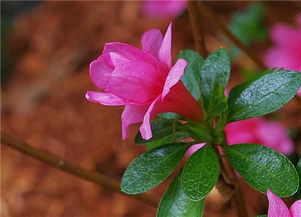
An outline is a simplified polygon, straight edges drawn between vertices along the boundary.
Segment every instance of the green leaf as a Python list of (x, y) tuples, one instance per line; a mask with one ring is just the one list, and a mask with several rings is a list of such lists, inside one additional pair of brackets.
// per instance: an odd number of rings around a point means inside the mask
[(148, 191), (158, 185), (166, 179), (172, 172), (178, 164), (184, 155), (187, 150), (189, 146), (184, 143), (175, 143), (170, 145), (155, 149), (148, 152), (144, 153), (135, 159), (128, 167), (123, 175), (121, 183), (121, 189), (124, 193), (131, 194), (136, 194)]
[(159, 206), (157, 213), (157, 217), (201, 217), (203, 214), (204, 204), (204, 200), (197, 201), (193, 201), (191, 200), (186, 196), (181, 188), (181, 174), (179, 173), (174, 179), (172, 183), (170, 185), (168, 189), (161, 200)]
[(260, 216), (255, 216), (258, 217), (267, 217), (267, 215), (258, 215)]
[(188, 133), (187, 133), (180, 129), (180, 123), (173, 120), (159, 119), (151, 122), (151, 126), (152, 134), (153, 134), (152, 138), (148, 140), (144, 140), (141, 135), (140, 132), (138, 132), (135, 139), (135, 143), (139, 144), (143, 144), (147, 146), (148, 149), (151, 149), (159, 147), (163, 145), (171, 143), (176, 142), (176, 140), (180, 140), (184, 138), (189, 136)]
[(227, 108), (227, 100), (224, 95), (224, 91), (229, 79), (230, 75), (230, 61), (229, 57), (227, 53), (224, 49), (218, 49), (207, 57), (201, 69), (201, 91), (203, 98), (204, 103), (204, 107), (206, 111), (209, 118), (212, 118), (218, 115), (222, 112)]
[(229, 122), (234, 121), (247, 119), (252, 117), (261, 116), (267, 114), (276, 110), (280, 108), (290, 100), (294, 96), (301, 85), (301, 73), (293, 71), (285, 70), (269, 70), (258, 75), (252, 79), (237, 86), (231, 90), (228, 101), (229, 109), (229, 114), (228, 118)]
[(181, 58), (186, 60), (188, 64), (185, 69), (185, 73), (183, 77), (181, 79), (188, 90), (193, 96), (196, 100), (199, 100), (201, 94), (200, 93), (200, 82), (201, 72), (200, 70), (204, 60), (199, 54), (194, 51), (190, 50), (183, 50), (182, 52), (181, 50), (179, 57), (177, 58)]
[(184, 167), (182, 177), (182, 187), (184, 192), (191, 200), (198, 201), (204, 198), (213, 188), (216, 183), (220, 173), (219, 161), (217, 156), (211, 145), (207, 145), (202, 148), (198, 150), (190, 157), (188, 161)]
[(229, 160), (232, 165), (238, 172), (251, 186), (260, 191), (264, 193), (269, 189), (279, 196), (282, 197), (287, 197), (293, 195), (297, 190), (299, 186), (299, 178), (296, 170), (291, 162), (284, 156), (270, 148), (256, 144), (239, 144), (231, 146), (225, 146), (224, 149)]

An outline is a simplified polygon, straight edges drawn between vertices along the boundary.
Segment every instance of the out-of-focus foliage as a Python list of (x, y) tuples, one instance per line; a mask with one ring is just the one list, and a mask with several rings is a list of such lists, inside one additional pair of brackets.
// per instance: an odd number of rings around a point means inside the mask
[[(263, 24), (264, 7), (263, 4), (259, 3), (252, 3), (254, 4), (250, 4), (248, 8), (242, 11), (235, 12), (232, 16), (231, 19), (229, 26), (230, 31), (244, 43), (248, 45), (252, 44), (253, 42), (265, 40), (267, 36), (267, 30)], [(239, 49), (236, 47), (232, 47), (230, 51), (231, 55), (235, 57), (239, 54)]]

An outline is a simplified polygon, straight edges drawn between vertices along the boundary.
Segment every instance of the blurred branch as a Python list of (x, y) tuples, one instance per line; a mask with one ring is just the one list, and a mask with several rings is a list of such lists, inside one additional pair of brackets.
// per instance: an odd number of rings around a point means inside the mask
[(204, 16), (218, 29), (234, 44), (246, 54), (249, 58), (253, 60), (253, 61), (261, 71), (267, 68), (260, 58), (256, 57), (258, 56), (254, 54), (250, 48), (249, 48), (238, 39), (235, 35), (231, 33), (223, 23), (219, 21), (217, 17), (212, 13), (210, 9), (205, 6), (203, 2), (199, 1), (197, 6), (198, 6), (200, 13), (200, 14)]
[(59, 157), (45, 151), (41, 150), (15, 138), (6, 134), (1, 131), (1, 144), (5, 144), (12, 148), (17, 150), (25, 154), (45, 163), (51, 166), (59, 169), (66, 173), (71, 174), (80, 178), (94, 183), (110, 191), (117, 192), (140, 201), (145, 203), (151, 206), (156, 207), (159, 202), (159, 198), (155, 196), (146, 193), (137, 195), (128, 195), (120, 192), (120, 186), (119, 182), (99, 173), (91, 171), (89, 171), (71, 163), (70, 163), (63, 159)]
[(199, 10), (197, 4), (199, 3), (196, 1), (188, 1), (188, 7), (190, 22), (192, 27), (193, 35), (197, 52), (201, 54), (204, 58), (207, 57), (208, 53), (206, 49), (205, 42), (204, 33), (202, 25), (201, 19), (199, 19)]

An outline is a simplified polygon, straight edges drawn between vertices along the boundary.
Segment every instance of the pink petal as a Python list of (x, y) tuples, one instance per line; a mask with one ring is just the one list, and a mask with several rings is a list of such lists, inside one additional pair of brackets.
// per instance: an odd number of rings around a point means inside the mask
[(284, 202), (277, 196), (268, 189), (267, 191), (268, 201), (269, 199), (268, 217), (291, 217), (290, 212), (288, 208)]
[(172, 59), (171, 54), (171, 45), (172, 29), (172, 25), (170, 22), (170, 24), (163, 39), (161, 46), (159, 50), (159, 60), (163, 63), (165, 63), (168, 68), (171, 68)]
[(188, 150), (187, 152), (189, 156), (191, 155), (196, 151), (206, 145), (206, 143), (200, 143), (198, 144), (192, 145)]
[(100, 92), (92, 91), (87, 91), (86, 96), (85, 94), (86, 99), (92, 102), (98, 103), (103, 105), (112, 106), (118, 106), (127, 104), (127, 102), (111, 93)]
[(90, 77), (96, 87), (101, 88), (105, 88), (109, 80), (111, 72), (114, 70), (114, 67), (110, 59), (109, 55), (105, 54), (100, 56), (90, 64)]
[(142, 2), (142, 6), (141, 11), (144, 15), (149, 16), (156, 18), (171, 18), (175, 17), (179, 15), (185, 10), (186, 6), (186, 0), (169, 0), (165, 1), (159, 0), (145, 0)]
[(158, 71), (161, 68), (156, 68), (156, 65), (152, 65), (141, 60), (139, 61), (132, 61), (123, 56), (118, 53), (111, 52), (110, 55), (115, 68), (111, 75), (111, 78), (107, 87), (107, 91), (112, 93), (117, 96), (133, 103), (142, 104), (149, 104), (156, 99), (156, 97), (160, 94), (163, 87), (164, 81), (164, 72)]
[(296, 31), (294, 28), (288, 25), (282, 23), (278, 23), (271, 28), (270, 33), (272, 40), (278, 44), (288, 44), (287, 37), (291, 37), (291, 35), (294, 35)]
[(127, 59), (133, 61), (142, 61), (153, 65), (154, 64), (158, 64), (158, 60), (153, 57), (153, 56), (146, 53), (142, 51), (142, 50), (130, 45), (124, 43), (118, 42), (112, 42), (110, 43), (106, 43), (103, 50), (103, 54), (108, 54), (114, 52), (112, 53), (117, 53), (121, 56), (123, 56)]
[(297, 93), (298, 96), (301, 97), (301, 88), (300, 88)]
[(146, 106), (126, 105), (122, 114), (122, 118), (121, 116), (122, 122), (122, 139), (125, 140), (128, 134), (128, 128), (131, 124), (138, 123), (142, 122), (143, 120), (144, 115), (146, 112), (148, 108), (147, 106)]
[(294, 203), (290, 208), (290, 212), (292, 217), (301, 217), (301, 200), (299, 200), (295, 202)]
[(178, 59), (178, 60), (174, 66), (171, 69), (166, 79), (163, 90), (162, 94), (162, 98), (163, 98), (168, 94), (170, 90), (180, 79), (184, 74), (184, 71), (187, 64), (186, 60), (182, 59)]
[(143, 118), (143, 122), (141, 126), (140, 127), (140, 131), (142, 138), (146, 139), (147, 140), (151, 138), (152, 137), (152, 133), (151, 128), (150, 121), (154, 107), (158, 102), (161, 98), (161, 95), (159, 95), (150, 105), (147, 110)]
[(291, 141), (285, 128), (280, 122), (270, 121), (264, 121), (262, 120), (254, 131), (256, 131), (257, 136), (260, 141), (260, 143), (276, 150), (284, 154), (289, 154), (293, 152), (294, 146), (293, 142)]
[(255, 128), (256, 130), (261, 121), (259, 118), (250, 118), (252, 119), (248, 119), (240, 121), (233, 122), (226, 125), (225, 130), (226, 135), (227, 139), (227, 143), (230, 145), (240, 143), (260, 143), (260, 142), (257, 138)]
[(141, 39), (141, 42), (143, 50), (148, 52), (152, 54), (155, 58), (159, 59), (158, 53), (163, 40), (163, 37), (161, 31), (157, 29), (152, 29), (144, 33)]

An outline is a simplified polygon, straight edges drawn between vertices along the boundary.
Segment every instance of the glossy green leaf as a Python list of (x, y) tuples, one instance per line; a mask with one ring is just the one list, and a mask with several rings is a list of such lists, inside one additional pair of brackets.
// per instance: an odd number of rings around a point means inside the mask
[(188, 90), (193, 96), (197, 101), (200, 97), (200, 87), (201, 67), (204, 61), (204, 60), (197, 52), (190, 50), (184, 50), (180, 52), (179, 58), (185, 59), (188, 63), (185, 69), (185, 73), (184, 75), (181, 79)]
[(301, 85), (301, 73), (293, 71), (283, 70), (269, 70), (258, 75), (254, 78), (237, 86), (231, 90), (228, 101), (229, 111), (229, 116), (228, 118), (229, 122), (233, 121), (242, 120), (253, 117), (260, 116), (267, 114), (276, 110), (280, 108), (290, 100), (294, 96)]
[(189, 159), (184, 167), (182, 177), (182, 187), (185, 194), (192, 200), (197, 201), (203, 199), (213, 188), (216, 183), (220, 173), (219, 160), (214, 150), (210, 145), (207, 145), (202, 148), (198, 150), (194, 153), (192, 155)]
[(130, 164), (123, 175), (121, 183), (121, 189), (124, 193), (131, 194), (136, 194), (148, 191), (158, 185), (166, 179), (172, 172), (178, 164), (184, 155), (187, 150), (189, 146), (183, 143), (175, 143), (160, 148), (154, 149), (139, 156)]
[(203, 97), (204, 107), (206, 111), (209, 118), (212, 118), (218, 115), (222, 112), (227, 108), (227, 100), (224, 95), (224, 91), (229, 79), (230, 75), (230, 61), (229, 57), (227, 53), (224, 49), (218, 49), (207, 57), (201, 69), (201, 92)]
[(159, 206), (157, 213), (157, 217), (201, 217), (203, 214), (204, 204), (204, 200), (197, 201), (193, 201), (191, 200), (186, 196), (181, 188), (181, 174), (179, 173), (174, 179), (172, 183), (170, 185), (168, 189), (161, 200)]
[(267, 215), (258, 215), (260, 216), (255, 216), (258, 217), (267, 217)]
[(148, 140), (144, 140), (141, 135), (140, 132), (138, 132), (135, 139), (135, 143), (140, 144), (144, 144), (149, 149), (151, 149), (159, 147), (163, 145), (175, 142), (189, 136), (188, 133), (184, 132), (180, 127), (181, 124), (179, 122), (175, 122), (174, 120), (159, 119), (151, 122), (151, 126), (152, 134), (153, 134), (152, 138)]
[(232, 165), (238, 172), (251, 186), (260, 191), (264, 193), (269, 189), (279, 196), (282, 197), (287, 197), (293, 195), (297, 190), (299, 186), (299, 178), (296, 170), (292, 163), (286, 157), (270, 148), (256, 144), (239, 144), (231, 146), (225, 146), (224, 149), (229, 160)]

